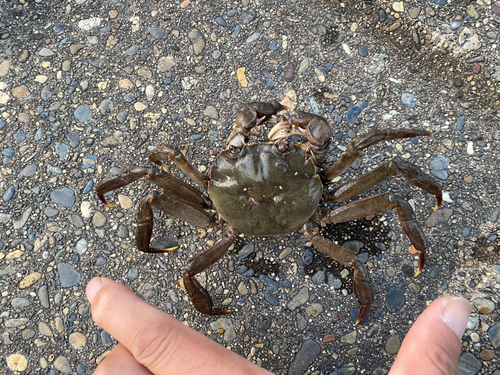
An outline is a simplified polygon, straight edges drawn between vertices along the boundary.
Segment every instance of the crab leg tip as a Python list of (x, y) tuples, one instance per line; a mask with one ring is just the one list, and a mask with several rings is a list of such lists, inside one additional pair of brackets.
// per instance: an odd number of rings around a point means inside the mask
[(419, 265), (417, 270), (413, 277), (414, 278), (416, 278), (421, 272), (424, 267), (425, 259), (425, 254), (424, 252), (420, 252), (419, 255)]
[(370, 309), (370, 306), (368, 305), (362, 305), (361, 307), (360, 305), (360, 310), (358, 314), (358, 317), (355, 323), (355, 325), (357, 325), (362, 322), (367, 315)]

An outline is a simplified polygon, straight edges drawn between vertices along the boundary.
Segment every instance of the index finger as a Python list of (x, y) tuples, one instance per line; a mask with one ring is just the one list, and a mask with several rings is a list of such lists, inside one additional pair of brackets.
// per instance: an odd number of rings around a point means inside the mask
[(242, 374), (265, 375), (270, 373), (186, 326), (171, 316), (150, 305), (138, 297), (128, 288), (107, 278), (95, 278), (89, 282), (86, 292), (88, 298), (91, 303), (92, 315), (95, 322), (113, 336), (129, 350), (137, 361), (149, 369), (153, 373), (161, 375), (171, 374), (182, 375), (201, 373), (208, 375), (213, 374), (229, 373), (237, 375)]

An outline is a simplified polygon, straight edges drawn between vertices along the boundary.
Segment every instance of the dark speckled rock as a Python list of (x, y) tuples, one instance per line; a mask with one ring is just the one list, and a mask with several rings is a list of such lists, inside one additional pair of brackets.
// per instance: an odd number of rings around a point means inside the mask
[(305, 373), (309, 366), (313, 363), (316, 358), (321, 352), (321, 345), (316, 341), (311, 339), (307, 339), (302, 345), (300, 349), (297, 353), (295, 358), (291, 364), (289, 368), (288, 375), (301, 375)]

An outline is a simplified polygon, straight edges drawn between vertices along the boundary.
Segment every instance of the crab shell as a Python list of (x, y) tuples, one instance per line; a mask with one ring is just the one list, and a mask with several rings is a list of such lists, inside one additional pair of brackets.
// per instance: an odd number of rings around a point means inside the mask
[(244, 146), (238, 157), (232, 157), (225, 151), (220, 153), (211, 169), (211, 179), (208, 186), (209, 196), (218, 212), (227, 223), (242, 233), (250, 235), (275, 235), (292, 233), (308, 220), (317, 208), (323, 192), (321, 180), (311, 159), (299, 148), (295, 148), (291, 151), (286, 153), (279, 152), (273, 143), (260, 143)]

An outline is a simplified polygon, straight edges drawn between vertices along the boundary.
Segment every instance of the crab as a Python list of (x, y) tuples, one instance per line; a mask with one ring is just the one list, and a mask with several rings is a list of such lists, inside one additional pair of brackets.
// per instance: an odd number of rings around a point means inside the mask
[[(204, 175), (193, 166), (178, 149), (166, 143), (155, 148), (147, 158), (157, 166), (144, 167), (136, 166), (122, 170), (111, 179), (98, 185), (95, 193), (106, 206), (113, 207), (104, 195), (144, 177), (163, 191), (148, 193), (139, 203), (137, 213), (136, 246), (141, 252), (154, 253), (173, 251), (176, 247), (163, 249), (151, 247), (154, 217), (153, 208), (195, 226), (208, 228), (219, 226), (225, 227), (224, 235), (212, 246), (190, 259), (189, 264), (183, 275), (183, 284), (195, 308), (202, 313), (214, 315), (227, 314), (235, 310), (216, 307), (210, 295), (195, 276), (213, 265), (227, 252), (239, 234), (254, 236), (284, 235), (300, 231), (317, 251), (348, 267), (353, 267), (353, 291), (360, 307), (356, 325), (367, 316), (374, 297), (368, 270), (353, 252), (322, 236), (319, 230), (319, 226), (351, 221), (394, 209), (404, 231), (419, 255), (418, 275), (424, 267), (427, 240), (409, 203), (401, 197), (388, 192), (348, 202), (384, 181), (399, 174), (412, 184), (435, 196), (437, 202), (434, 210), (441, 206), (442, 190), (434, 179), (413, 164), (396, 159), (387, 162), (369, 172), (337, 186), (332, 186), (331, 182), (351, 165), (363, 150), (380, 142), (419, 136), (432, 136), (431, 132), (419, 129), (374, 129), (351, 142), (339, 159), (329, 165), (323, 165), (332, 139), (331, 129), (325, 118), (303, 111), (279, 113), (288, 109), (277, 101), (247, 103), (238, 112), (235, 123), (222, 151), (218, 154), (208, 176)], [(249, 143), (253, 128), (267, 121), (275, 121), (268, 135), (269, 142)], [(160, 167), (170, 167), (164, 163), (169, 158), (196, 186), (181, 181)], [(347, 202), (339, 206), (333, 204)]]

